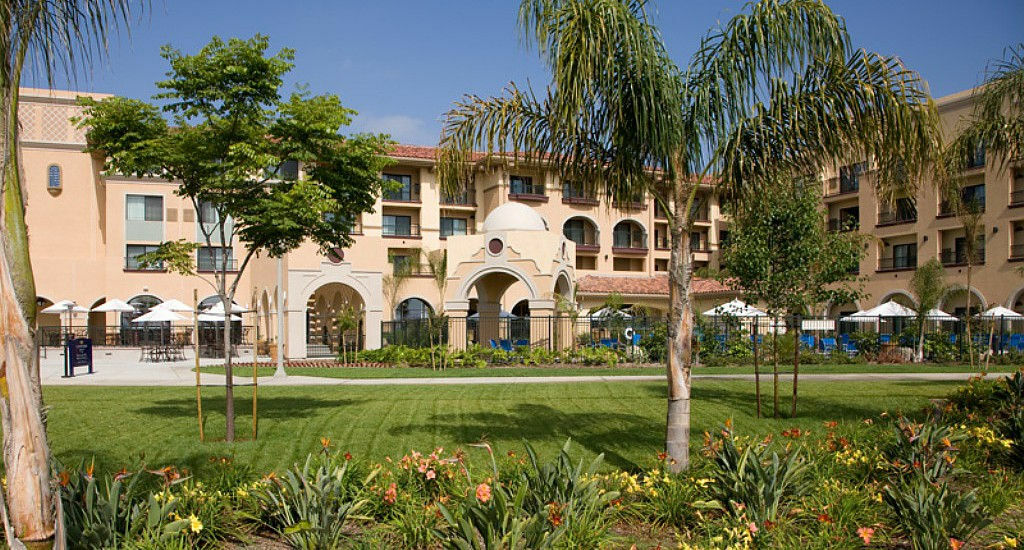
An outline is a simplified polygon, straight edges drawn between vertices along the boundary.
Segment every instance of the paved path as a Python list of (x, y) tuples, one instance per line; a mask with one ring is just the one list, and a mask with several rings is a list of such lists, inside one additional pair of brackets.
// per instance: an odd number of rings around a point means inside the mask
[[(72, 378), (62, 378), (63, 368), (59, 350), (50, 350), (49, 356), (41, 361), (41, 376), (43, 385), (58, 386), (147, 386), (182, 387), (195, 385), (194, 360), (159, 363), (139, 363), (137, 351), (123, 351), (116, 353), (97, 353), (95, 374), (79, 374)], [(509, 384), (579, 383), (600, 382), (659, 382), (666, 378), (662, 375), (581, 375), (577, 376), (521, 376), (511, 377), (489, 376), (467, 377), (375, 378), (338, 378), (299, 376), (288, 376), (283, 378), (261, 377), (258, 382), (262, 386), (418, 386), (441, 385)], [(950, 381), (966, 380), (971, 373), (851, 373), (847, 374), (801, 374), (800, 379), (804, 381), (890, 381), (895, 380)], [(693, 380), (754, 380), (753, 374), (694, 374)], [(201, 373), (201, 385), (224, 385), (224, 375)], [(235, 376), (237, 385), (252, 384), (252, 378)], [(200, 364), (207, 365), (222, 364), (222, 359), (203, 359)], [(789, 382), (791, 375), (782, 374), (781, 378)], [(770, 375), (762, 375), (762, 380), (770, 380)]]

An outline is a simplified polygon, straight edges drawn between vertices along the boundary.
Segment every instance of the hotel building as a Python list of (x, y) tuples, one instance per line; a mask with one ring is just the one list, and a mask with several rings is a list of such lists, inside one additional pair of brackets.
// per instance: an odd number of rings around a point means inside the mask
[[(242, 316), (253, 341), (283, 342), (287, 358), (332, 356), (338, 340), (331, 323), (342, 304), (354, 304), (364, 312), (357, 338), (364, 348), (382, 345), (382, 328), (388, 321), (421, 318), (427, 309), (443, 308), (452, 318), (509, 314), (539, 318), (560, 315), (556, 294), (576, 302), (583, 311), (600, 305), (612, 291), (658, 316), (667, 308), (668, 233), (666, 219), (650, 198), (627, 204), (611, 204), (546, 170), (506, 163), (477, 163), (472, 181), (461, 193), (447, 194), (438, 187), (433, 148), (401, 145), (391, 153), (395, 161), (383, 174), (401, 187), (378, 199), (372, 213), (364, 213), (355, 225), (354, 244), (325, 258), (311, 243), (294, 250), (280, 262), (282, 285), (278, 284), (279, 261), (262, 256), (252, 260), (243, 275), (236, 300), (251, 311)], [(224, 253), (240, 259), (243, 249), (201, 248), (196, 252), (197, 277), (141, 268), (136, 258), (164, 240), (202, 240), (193, 203), (175, 194), (176, 185), (167, 181), (102, 174), (102, 160), (84, 152), (85, 134), (68, 120), (79, 113), (74, 92), (23, 89), (21, 103), (21, 150), (27, 194), (30, 246), (40, 306), (68, 298), (89, 309), (117, 297), (138, 307), (135, 313), (89, 313), (73, 320), (96, 341), (131, 328), (131, 319), (160, 302), (175, 298), (190, 305), (196, 288), (203, 308), (217, 301), (205, 280)], [(962, 230), (956, 217), (947, 215), (931, 187), (923, 186), (918, 196), (882, 206), (872, 192), (870, 164), (847, 164), (822, 178), (829, 223), (837, 230), (852, 228), (875, 236), (860, 267), (869, 297), (857, 304), (828, 304), (821, 313), (836, 315), (870, 307), (890, 298), (908, 301), (907, 284), (915, 266), (933, 256), (943, 259), (950, 283), (964, 279)], [(975, 270), (973, 290), (979, 301), (1024, 311), (1024, 279), (1013, 270), (1024, 257), (1024, 167), (1001, 167), (981, 157), (968, 174), (970, 194), (985, 204), (985, 262)], [(695, 208), (691, 251), (696, 267), (718, 267), (718, 248), (730, 229), (711, 186), (702, 185)], [(716, 281), (699, 279), (693, 285), (698, 312), (737, 296)], [(968, 91), (938, 101), (944, 122), (949, 132), (970, 106)], [(445, 249), (449, 253), (446, 286), (441, 289), (421, 258), (427, 252)], [(393, 293), (386, 290), (387, 276), (403, 263), (413, 272)], [(953, 292), (943, 303), (948, 312), (960, 312), (964, 296)], [(284, 338), (277, 336), (278, 296), (284, 301)], [(57, 315), (39, 315), (40, 326), (56, 326), (62, 321)], [(298, 173), (301, 165), (281, 168)]]

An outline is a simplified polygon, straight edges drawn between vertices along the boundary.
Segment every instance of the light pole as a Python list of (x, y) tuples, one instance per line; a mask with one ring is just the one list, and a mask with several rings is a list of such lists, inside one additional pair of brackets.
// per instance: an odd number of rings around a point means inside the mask
[(276, 368), (274, 375), (277, 378), (282, 378), (287, 376), (284, 367), (284, 328), (285, 300), (283, 284), (284, 278), (283, 257), (277, 257), (277, 287), (278, 291), (276, 296), (277, 324)]

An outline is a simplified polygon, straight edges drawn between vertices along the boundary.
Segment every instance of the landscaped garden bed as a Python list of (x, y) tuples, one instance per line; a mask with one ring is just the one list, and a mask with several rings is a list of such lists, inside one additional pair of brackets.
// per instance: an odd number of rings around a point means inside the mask
[[(406, 419), (403, 402), (425, 399), (467, 413), (467, 395), (476, 395), (494, 420), (491, 429), (482, 424), (487, 415), (446, 419), (436, 414), (410, 422), (463, 437), (442, 436), (461, 446), (370, 454), (347, 435), (362, 429), (363, 417), (353, 417), (350, 428), (301, 445), (311, 452), (296, 456), (294, 467), (263, 469), (259, 464), (281, 464), (280, 437), (296, 434), (281, 408), (286, 395), (269, 394), (270, 430), (257, 441), (196, 457), (194, 447), (176, 449), (189, 459), (172, 466), (110, 468), (110, 451), (122, 448), (116, 441), (93, 448), (104, 459), (99, 470), (91, 461), (60, 467), (56, 478), (62, 485), (71, 537), (80, 548), (112, 544), (149, 548), (219, 547), (248, 540), (306, 548), (457, 547), (462, 543), (503, 537), (507, 547), (550, 547), (815, 548), (895, 547), (936, 548), (1010, 548), (1021, 539), (1024, 480), (1024, 380), (990, 376), (960, 387), (931, 383), (807, 384), (800, 416), (793, 419), (752, 419), (747, 385), (735, 382), (695, 386), (696, 408), (692, 470), (676, 476), (656, 450), (656, 436), (624, 443), (646, 432), (642, 418), (625, 418), (626, 410), (656, 416), (658, 384), (617, 384), (614, 388), (586, 387), (557, 410), (564, 387), (536, 388), (529, 397), (507, 388), (372, 389), (378, 402)], [(344, 399), (323, 411), (363, 412), (380, 432), (412, 445), (424, 441), (406, 420), (396, 423), (370, 409), (364, 394), (347, 387)], [(188, 415), (170, 387), (137, 398), (149, 402), (142, 415)], [(63, 432), (78, 424), (73, 408), (58, 401), (50, 424), (74, 450), (74, 438)], [(306, 395), (306, 408), (323, 406), (316, 388), (298, 388), (287, 394)], [(499, 428), (477, 445), (469, 444), (469, 432)], [(562, 422), (579, 437), (559, 452), (565, 431), (556, 428)], [(133, 416), (113, 411), (123, 432), (136, 424)], [(90, 401), (85, 388), (61, 388), (47, 400), (73, 391)], [(317, 429), (321, 422), (299, 417), (298, 425)], [(537, 445), (536, 456), (511, 431)], [(103, 441), (103, 423), (87, 433)], [(98, 400), (118, 388), (94, 389)], [(81, 452), (55, 451), (67, 461)], [(597, 397), (605, 392), (627, 404)], [(179, 431), (169, 435), (176, 441), (188, 436)], [(594, 458), (599, 450), (609, 451), (602, 461)], [(581, 411), (583, 403), (599, 408)]]

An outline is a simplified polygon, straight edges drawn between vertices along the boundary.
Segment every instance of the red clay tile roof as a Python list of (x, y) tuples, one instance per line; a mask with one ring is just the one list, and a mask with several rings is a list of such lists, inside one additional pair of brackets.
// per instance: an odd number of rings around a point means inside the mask
[[(614, 292), (628, 296), (668, 296), (668, 275), (642, 276), (611, 276), (585, 275), (578, 280), (578, 292), (584, 294), (606, 294)], [(691, 295), (704, 295), (736, 292), (735, 290), (717, 280), (693, 277), (691, 285)]]

